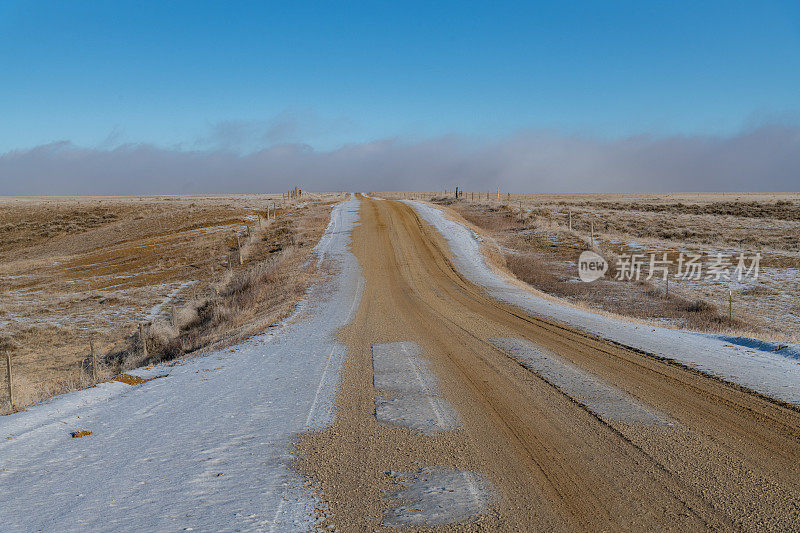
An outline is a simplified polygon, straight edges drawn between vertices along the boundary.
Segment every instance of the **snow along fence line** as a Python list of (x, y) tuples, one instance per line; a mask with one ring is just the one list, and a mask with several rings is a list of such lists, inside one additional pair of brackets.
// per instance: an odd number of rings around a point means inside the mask
[(770, 343), (754, 339), (716, 335), (644, 325), (574, 307), (563, 301), (541, 297), (530, 291), (523, 290), (504, 275), (489, 266), (481, 251), (481, 237), (464, 225), (447, 218), (441, 209), (422, 202), (403, 200), (414, 208), (421, 218), (436, 228), (449, 244), (456, 267), (472, 282), (485, 288), (491, 296), (515, 305), (529, 312), (548, 317), (591, 334), (661, 357), (675, 361), (789, 404), (800, 406), (800, 363), (792, 356), (800, 351), (800, 344), (789, 345), (779, 351)]

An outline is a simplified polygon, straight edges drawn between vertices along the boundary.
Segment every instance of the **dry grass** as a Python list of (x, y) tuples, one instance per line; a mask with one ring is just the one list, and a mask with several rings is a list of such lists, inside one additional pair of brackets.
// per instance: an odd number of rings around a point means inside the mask
[[(796, 341), (800, 336), (800, 263), (800, 193), (699, 194), (580, 194), (570, 195), (502, 194), (498, 202), (496, 194), (466, 192), (457, 201), (452, 194), (380, 193), (384, 197), (420, 197), (451, 208), (498, 243), (506, 267), (519, 278), (542, 291), (582, 305), (669, 326), (706, 331), (753, 335), (779, 341)], [(749, 255), (760, 251), (762, 268), (757, 282), (733, 282), (706, 280), (670, 280), (670, 297), (666, 298), (663, 280), (639, 283), (613, 280), (616, 257), (633, 253), (668, 252), (669, 259), (676, 260), (679, 252), (712, 254), (718, 251), (735, 255), (742, 251)], [(608, 260), (613, 269), (603, 280), (589, 284), (577, 282), (576, 260), (581, 251), (590, 249), (590, 225), (595, 231), (594, 248)], [(734, 293), (733, 320), (728, 319), (728, 289)], [(567, 229), (571, 213), (573, 232)]]
[[(2, 335), (13, 349), (16, 408), (22, 408), (49, 396), (92, 385), (89, 342), (92, 338), (99, 359), (98, 380), (107, 380), (119, 372), (144, 364), (175, 357), (203, 346), (251, 335), (286, 315), (315, 274), (313, 270), (300, 268), (328, 222), (330, 206), (338, 195), (308, 195), (278, 211), (278, 219), (266, 224), (266, 206), (274, 201), (280, 204), (280, 197), (250, 195), (217, 197), (0, 199), (0, 293), (0, 324)], [(143, 322), (152, 323), (145, 331), (149, 357), (143, 358), (136, 325)], [(236, 233), (242, 246), (243, 265), (239, 265)], [(7, 407), (7, 394), (2, 386), (0, 409)]]

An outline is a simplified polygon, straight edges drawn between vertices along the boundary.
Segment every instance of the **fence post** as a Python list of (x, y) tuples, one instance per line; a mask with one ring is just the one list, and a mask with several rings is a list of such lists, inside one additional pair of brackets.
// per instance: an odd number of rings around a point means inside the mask
[(666, 287), (665, 298), (669, 298), (669, 272), (667, 272), (665, 279), (666, 283)]
[(729, 321), (732, 321), (732, 291), (733, 290), (729, 289)]
[(6, 357), (7, 375), (8, 394), (9, 398), (10, 411), (13, 412), (14, 411), (13, 396), (12, 371), (11, 350), (7, 348), (5, 350)]
[(148, 355), (147, 350), (146, 341), (143, 330), (144, 329), (142, 324), (140, 323), (138, 327), (139, 329), (139, 338), (142, 348), (142, 353), (144, 358), (146, 359)]
[(568, 222), (569, 230), (571, 233), (572, 229), (572, 218), (571, 209), (569, 209), (568, 212)]
[(90, 351), (92, 363), (92, 378), (93, 382), (97, 382), (97, 363), (93, 341), (93, 340), (90, 336)]
[(237, 248), (239, 264), (241, 265), (243, 264), (241, 252), (241, 247), (240, 240), (238, 232), (236, 232)]
[(594, 236), (593, 225), (593, 221), (590, 222), (591, 240), (591, 245), (594, 246)]

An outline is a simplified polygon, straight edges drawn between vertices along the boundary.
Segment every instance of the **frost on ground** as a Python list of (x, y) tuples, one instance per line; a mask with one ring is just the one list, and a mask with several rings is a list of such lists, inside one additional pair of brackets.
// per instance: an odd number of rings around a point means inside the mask
[(555, 299), (547, 299), (524, 290), (488, 266), (480, 250), (481, 242), (477, 234), (463, 225), (446, 218), (441, 210), (424, 203), (406, 200), (424, 220), (434, 226), (448, 242), (456, 265), (472, 282), (485, 287), (492, 296), (516, 305), (532, 313), (547, 316), (595, 335), (615, 341), (630, 347), (679, 362), (785, 402), (800, 405), (800, 365), (797, 356), (800, 352), (800, 345), (785, 346), (760, 340), (698, 333), (643, 325), (576, 308)]
[[(65, 395), (0, 420), (0, 520), (4, 531), (57, 530), (210, 530), (217, 531), (262, 529), (295, 531), (312, 527), (318, 500), (301, 477), (289, 469), (295, 436), (309, 428), (319, 428), (332, 422), (332, 403), (345, 350), (334, 338), (334, 332), (352, 319), (364, 285), (357, 262), (348, 249), (350, 232), (357, 219), (358, 201), (353, 199), (336, 206), (318, 253), (337, 273), (330, 279), (314, 287), (296, 313), (277, 329), (235, 347), (177, 363), (132, 372), (142, 377), (167, 376), (133, 386), (114, 381)], [(76, 430), (90, 430), (93, 434), (76, 440), (69, 435)]]
[(163, 313), (166, 306), (173, 302), (180, 291), (189, 286), (193, 285), (197, 281), (191, 280), (189, 281), (181, 282), (176, 284), (163, 300), (159, 302), (150, 309), (145, 319), (146, 323), (152, 321), (159, 317)]

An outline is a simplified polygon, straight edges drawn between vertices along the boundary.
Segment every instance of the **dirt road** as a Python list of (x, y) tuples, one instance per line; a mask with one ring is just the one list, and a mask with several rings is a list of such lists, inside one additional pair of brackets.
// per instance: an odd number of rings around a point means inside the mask
[[(521, 530), (699, 530), (703, 529), (794, 530), (800, 523), (800, 413), (682, 367), (590, 337), (487, 297), (482, 289), (466, 281), (452, 266), (445, 242), (404, 203), (363, 198), (352, 246), (367, 284), (354, 320), (339, 333), (349, 352), (336, 403), (336, 419), (332, 427), (303, 436), (296, 465), (316, 482), (328, 511), (326, 520), (341, 530), (373, 530), (394, 525), (438, 524), (441, 528)], [(452, 519), (439, 515), (425, 522), (426, 501), (409, 504), (404, 492), (410, 476), (437, 478), (435, 472), (462, 472), (475, 502), (473, 511)], [(403, 369), (384, 372), (382, 365), (405, 357), (420, 385), (403, 382)], [(414, 395), (427, 397), (435, 417), (414, 417), (428, 404), (413, 402)], [(447, 423), (447, 407), (454, 409), (454, 424)], [(418, 359), (406, 347), (419, 347)]]

